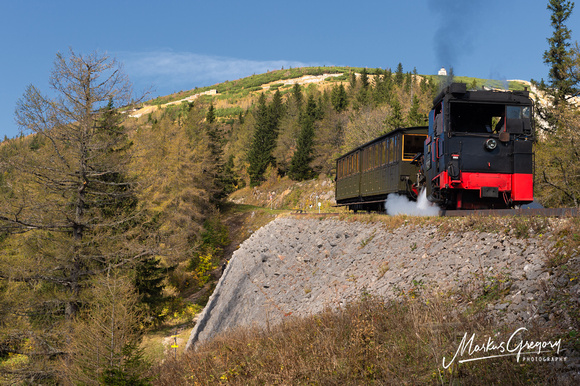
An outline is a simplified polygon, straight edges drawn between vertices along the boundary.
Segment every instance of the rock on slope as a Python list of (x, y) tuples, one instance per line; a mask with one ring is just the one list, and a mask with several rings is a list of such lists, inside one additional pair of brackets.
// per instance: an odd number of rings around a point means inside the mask
[(433, 225), (400, 227), (390, 231), (381, 223), (367, 223), (285, 217), (281, 217), (255, 232), (234, 254), (214, 292), (191, 334), (187, 349), (231, 328), (254, 325), (263, 326), (279, 322), (289, 315), (300, 316), (316, 313), (327, 307), (341, 306), (365, 292), (392, 298), (405, 293), (412, 296), (419, 291), (443, 291), (454, 294), (458, 303), (465, 294), (472, 293), (489, 281), (504, 279), (511, 284), (509, 295), (497, 304), (490, 306), (489, 311), (504, 318), (507, 324), (542, 317), (549, 320), (549, 311), (539, 309), (538, 297), (542, 286), (551, 277), (544, 263), (544, 243), (537, 238), (519, 239), (498, 233), (471, 231), (442, 233)]

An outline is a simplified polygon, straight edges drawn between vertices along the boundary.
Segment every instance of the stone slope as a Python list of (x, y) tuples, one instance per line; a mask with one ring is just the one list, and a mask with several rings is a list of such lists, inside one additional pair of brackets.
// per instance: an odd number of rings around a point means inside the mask
[(548, 321), (550, 311), (542, 308), (539, 298), (550, 279), (550, 273), (544, 262), (546, 243), (540, 238), (519, 239), (498, 233), (473, 231), (441, 233), (434, 225), (418, 226), (403, 226), (391, 231), (380, 223), (347, 222), (334, 219), (309, 219), (281, 217), (255, 232), (234, 254), (192, 333), (186, 348), (191, 347), (231, 328), (254, 325), (265, 327), (269, 324), (279, 322), (289, 316), (303, 316), (319, 312), (326, 307), (339, 307), (358, 297), (364, 292), (391, 298), (405, 294), (413, 297), (423, 291), (451, 292), (459, 303), (491, 282), (497, 285), (509, 285), (509, 294), (497, 304), (490, 306), (489, 312), (505, 319), (506, 323), (525, 322), (542, 317)]

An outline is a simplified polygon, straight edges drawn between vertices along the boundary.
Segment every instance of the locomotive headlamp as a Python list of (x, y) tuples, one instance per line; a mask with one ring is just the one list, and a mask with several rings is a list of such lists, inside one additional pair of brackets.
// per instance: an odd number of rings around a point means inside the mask
[(489, 138), (491, 139), (486, 140), (485, 144), (485, 148), (488, 150), (494, 150), (497, 146), (497, 140), (493, 138)]

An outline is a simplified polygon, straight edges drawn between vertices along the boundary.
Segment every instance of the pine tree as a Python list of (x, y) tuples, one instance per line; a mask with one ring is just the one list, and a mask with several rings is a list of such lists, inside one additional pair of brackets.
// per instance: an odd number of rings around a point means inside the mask
[(258, 106), (254, 112), (255, 122), (254, 132), (252, 142), (248, 154), (249, 167), (248, 168), (248, 173), (250, 177), (250, 185), (253, 186), (259, 185), (264, 179), (264, 174), (268, 165), (271, 161), (270, 156), (267, 151), (268, 145), (268, 112), (265, 94), (261, 94), (258, 101)]
[(224, 190), (225, 194), (229, 195), (229, 194), (234, 192), (238, 187), (238, 177), (235, 171), (234, 156), (232, 153), (224, 165), (222, 176), (222, 183)]
[(348, 96), (343, 84), (337, 85), (333, 86), (331, 95), (331, 99), (332, 105), (336, 112), (340, 113), (345, 110), (348, 106)]
[(277, 90), (270, 105), (267, 104), (265, 94), (261, 94), (255, 114), (255, 125), (254, 134), (251, 146), (248, 153), (249, 166), (248, 171), (251, 186), (256, 186), (265, 180), (264, 175), (268, 166), (275, 166), (275, 161), (273, 154), (277, 142), (279, 122), (283, 114), (283, 106), (280, 92)]
[(412, 86), (412, 82), (413, 78), (410, 72), (409, 72), (405, 74), (404, 89), (406, 92), (410, 92)]
[(223, 155), (224, 139), (222, 128), (216, 123), (215, 110), (212, 103), (211, 104), (206, 115), (205, 130), (207, 140), (206, 141), (206, 145), (209, 150), (209, 162), (212, 164), (206, 170), (211, 179), (211, 185), (209, 188), (211, 195), (211, 202), (214, 204), (219, 204), (227, 195), (224, 185), (224, 177), (223, 179), (224, 167)]
[(374, 88), (374, 102), (377, 104), (381, 104), (390, 100), (391, 96), (391, 92), (393, 85), (392, 72), (389, 70), (385, 70), (377, 76), (376, 85)]
[(367, 106), (370, 102), (371, 92), (370, 85), (366, 68), (363, 68), (361, 72), (360, 81), (361, 86), (357, 94), (357, 101), (360, 106)]
[(306, 180), (314, 177), (314, 171), (311, 166), (311, 163), (313, 159), (313, 154), (315, 131), (315, 124), (317, 112), (317, 107), (313, 95), (311, 94), (308, 100), (305, 111), (301, 118), (301, 129), (297, 143), (297, 148), (292, 158), (289, 173), (291, 179), (299, 181)]
[(404, 125), (404, 121), (402, 111), (402, 107), (397, 98), (393, 98), (391, 102), (392, 111), (385, 121), (386, 133), (401, 127)]
[(419, 101), (418, 97), (414, 94), (412, 102), (412, 105), (407, 118), (407, 122), (409, 126), (418, 126), (425, 125), (425, 116), (419, 113)]
[(164, 281), (166, 277), (166, 269), (162, 267), (158, 258), (149, 256), (137, 263), (135, 269), (135, 278), (134, 280), (135, 288), (139, 297), (139, 302), (146, 307), (147, 316), (155, 323), (162, 322), (164, 317), (161, 312), (168, 299), (163, 293), (164, 287)]
[(293, 87), (293, 89), (292, 94), (296, 105), (298, 110), (301, 110), (303, 101), (303, 97), (300, 84), (296, 83), (295, 83)]
[(206, 115), (206, 120), (209, 124), (213, 124), (215, 122), (216, 118), (215, 113), (215, 109), (213, 105), (213, 103), (211, 103), (208, 109), (208, 111)]
[(579, 80), (574, 80), (570, 75), (569, 71), (571, 63), (571, 54), (569, 41), (571, 36), (571, 32), (564, 23), (565, 23), (571, 14), (574, 7), (574, 3), (566, 0), (550, 0), (546, 8), (552, 12), (551, 19), (551, 25), (554, 30), (552, 37), (548, 38), (549, 45), (549, 49), (544, 52), (544, 62), (550, 66), (548, 78), (550, 83), (549, 88), (545, 88), (554, 98), (554, 105), (558, 106), (559, 103), (564, 102), (568, 99), (579, 94), (578, 84)]
[(355, 72), (353, 71), (350, 72), (349, 82), (350, 90), (355, 90), (357, 86), (357, 77)]
[(284, 107), (281, 94), (279, 90), (277, 90), (274, 95), (271, 103), (269, 108), (270, 116), (270, 121), (271, 129), (270, 133), (274, 142), (277, 137), (279, 129), (278, 124), (284, 113)]
[(580, 121), (576, 109), (568, 107), (568, 99), (580, 93), (579, 87), (580, 81), (580, 50), (577, 43), (575, 49), (569, 49), (570, 30), (564, 24), (570, 15), (574, 6), (574, 2), (559, 0), (550, 0), (547, 9), (552, 11), (551, 24), (554, 29), (552, 37), (548, 39), (550, 47), (544, 54), (544, 63), (551, 65), (548, 76), (550, 84), (546, 85), (542, 79), (539, 87), (551, 96), (553, 104), (546, 106), (538, 105), (537, 112), (546, 124), (542, 129), (549, 133), (538, 141), (536, 148), (536, 169), (541, 171), (536, 196), (543, 205), (552, 207), (571, 206), (580, 207), (580, 180), (578, 176), (580, 172), (580, 155), (578, 150), (580, 141)]
[(399, 61), (395, 74), (395, 84), (402, 87), (404, 80), (403, 65)]
[(360, 81), (361, 83), (362, 88), (366, 88), (365, 89), (369, 87), (369, 82), (367, 69), (365, 68), (364, 67), (361, 71)]

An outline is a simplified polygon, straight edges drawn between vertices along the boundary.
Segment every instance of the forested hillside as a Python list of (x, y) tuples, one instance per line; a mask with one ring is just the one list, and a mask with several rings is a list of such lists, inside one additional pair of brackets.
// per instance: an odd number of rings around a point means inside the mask
[[(282, 186), (289, 191), (301, 181), (323, 181), (334, 174), (334, 161), (338, 155), (398, 127), (424, 125), (434, 97), (445, 78), (404, 71), (401, 63), (396, 70), (327, 67), (284, 69), (144, 102), (131, 99), (128, 82), (112, 59), (94, 54), (83, 56), (72, 53), (68, 58), (59, 54), (50, 84), (57, 96), (52, 99), (33, 87), (28, 89), (17, 107), (17, 119), (24, 130), (22, 137), (4, 140), (0, 146), (0, 370), (3, 382), (42, 382), (62, 379), (74, 383), (109, 382), (121, 378), (138, 385), (152, 357), (144, 356), (139, 344), (144, 333), (191, 319), (210, 294), (226, 255), (255, 227), (270, 219), (270, 212), (251, 210), (252, 223), (248, 225), (249, 212), (227, 203), (230, 194), (251, 196), (259, 185)], [(555, 137), (548, 131), (538, 146), (537, 160), (543, 167), (538, 174), (537, 194), (546, 205), (578, 205), (578, 177), (565, 174), (578, 169), (577, 149), (571, 155), (557, 151), (574, 138)], [(307, 200), (310, 185), (299, 185), (285, 205), (287, 210)], [(578, 116), (575, 110), (565, 110), (566, 130), (578, 134)], [(479, 79), (455, 78), (473, 87), (500, 87), (501, 83)], [(510, 88), (522, 89), (524, 85), (511, 81)]]

